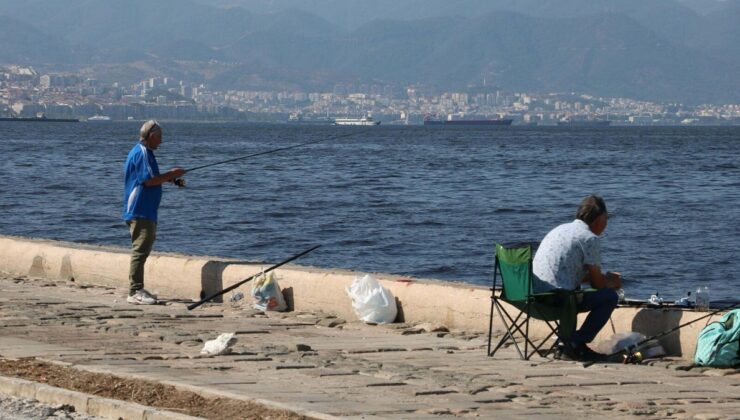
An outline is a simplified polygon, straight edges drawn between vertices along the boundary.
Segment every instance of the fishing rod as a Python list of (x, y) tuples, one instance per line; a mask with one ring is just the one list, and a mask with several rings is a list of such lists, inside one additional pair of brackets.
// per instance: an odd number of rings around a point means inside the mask
[[(269, 150), (248, 155), (233, 158), (221, 161), (203, 165), (187, 169), (184, 171), (187, 173), (197, 170), (233, 162), (246, 159), (269, 154), (292, 149), (331, 140), (335, 140), (358, 135), (370, 131), (369, 129), (323, 138), (290, 146)], [(181, 178), (176, 178), (172, 182), (179, 187), (185, 187), (185, 181)]]
[(279, 267), (303, 256), (313, 251), (322, 245), (317, 245), (291, 257), (281, 262), (276, 264), (261, 272), (253, 275), (220, 291), (215, 293), (192, 304), (187, 306), (187, 310), (192, 310), (211, 300), (228, 292), (255, 278), (273, 270)]
[[(740, 302), (736, 302), (728, 307), (721, 308), (693, 320), (677, 326), (669, 330), (647, 338), (618, 351), (606, 356), (607, 360), (619, 355), (623, 353), (623, 363), (639, 363), (642, 359), (642, 354), (636, 350), (640, 346), (650, 341), (662, 338), (680, 329), (697, 322), (715, 315), (721, 312), (732, 310), (740, 306)], [(597, 362), (590, 361), (583, 364), (584, 367), (588, 367)]]

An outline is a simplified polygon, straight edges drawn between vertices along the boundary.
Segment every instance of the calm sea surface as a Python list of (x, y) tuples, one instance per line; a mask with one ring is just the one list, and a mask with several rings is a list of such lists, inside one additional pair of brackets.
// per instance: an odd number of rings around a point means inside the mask
[[(623, 272), (627, 297), (645, 299), (657, 291), (667, 298), (677, 298), (700, 285), (708, 285), (712, 299), (740, 299), (740, 127), (611, 128), (597, 129), (527, 128), (469, 128), (285, 126), (197, 123), (166, 123), (164, 142), (156, 153), (162, 170), (178, 165), (187, 168), (267, 150), (354, 132), (361, 134), (192, 172), (184, 189), (165, 185), (156, 250), (276, 262), (317, 243), (324, 246), (298, 263), (481, 284), (491, 283), (493, 246), (497, 241), (540, 240), (553, 226), (570, 221), (581, 198), (592, 192), (604, 196), (612, 218), (602, 240), (603, 269)], [(123, 160), (137, 139), (139, 123), (0, 123), (0, 233), (129, 247), (128, 231), (121, 220)]]

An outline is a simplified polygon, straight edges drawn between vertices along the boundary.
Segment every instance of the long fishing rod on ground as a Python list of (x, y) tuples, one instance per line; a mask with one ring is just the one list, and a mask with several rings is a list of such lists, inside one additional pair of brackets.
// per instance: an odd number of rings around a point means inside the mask
[[(184, 170), (187, 173), (197, 170), (241, 160), (278, 152), (314, 144), (330, 140), (335, 140), (358, 135), (370, 131), (369, 129), (323, 138), (290, 146), (279, 148), (238, 157), (199, 166), (198, 166)], [(184, 187), (185, 183), (182, 178), (178, 178), (173, 181), (178, 187)]]
[[(693, 320), (677, 326), (671, 329), (647, 338), (625, 348), (606, 356), (607, 360), (619, 355), (623, 354), (625, 363), (631, 363), (638, 362), (642, 355), (634, 351), (644, 344), (650, 341), (662, 338), (680, 329), (697, 322), (715, 315), (721, 312), (732, 310), (740, 306), (740, 302), (736, 302), (728, 307), (721, 308)], [(588, 367), (597, 362), (591, 361), (583, 364), (584, 367)]]
[(303, 256), (322, 246), (321, 245), (317, 245), (291, 257), (283, 261), (272, 266), (265, 270), (253, 275), (222, 290), (202, 299), (199, 301), (187, 306), (187, 310), (192, 310), (213, 299), (224, 294), (261, 275), (269, 272), (279, 267)]

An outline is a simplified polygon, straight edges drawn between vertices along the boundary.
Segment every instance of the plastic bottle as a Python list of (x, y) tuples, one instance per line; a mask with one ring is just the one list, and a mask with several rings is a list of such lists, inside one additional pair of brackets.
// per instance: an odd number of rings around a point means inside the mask
[(617, 293), (619, 298), (618, 302), (620, 303), (624, 303), (625, 301), (625, 294), (624, 289), (621, 288), (617, 290)]
[(696, 295), (695, 297), (696, 301), (695, 309), (698, 311), (705, 311), (709, 310), (710, 297), (709, 296), (709, 290), (707, 286), (702, 286), (697, 288)]
[(244, 293), (240, 292), (237, 292), (232, 294), (231, 298), (229, 299), (232, 306), (238, 306), (243, 303), (242, 301), (244, 298)]
[(691, 299), (691, 291), (689, 291), (685, 297), (679, 299), (674, 302), (674, 305), (680, 307), (691, 308), (696, 307), (694, 303)]

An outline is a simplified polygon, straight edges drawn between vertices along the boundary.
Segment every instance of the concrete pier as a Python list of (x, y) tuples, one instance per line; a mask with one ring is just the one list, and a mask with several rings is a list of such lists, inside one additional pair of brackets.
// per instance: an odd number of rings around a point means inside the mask
[[(437, 324), (400, 323), (374, 327), (313, 310), (262, 314), (243, 305), (210, 304), (189, 312), (182, 301), (153, 306), (133, 306), (125, 303), (126, 287), (92, 286), (84, 283), (0, 274), (0, 356), (7, 359), (32, 356), (78, 369), (160, 382), (205, 396), (254, 401), (270, 407), (287, 409), (314, 418), (404, 418), (472, 417), (489, 418), (571, 418), (576, 413), (581, 416), (668, 418), (737, 418), (740, 411), (740, 369), (699, 369), (680, 359), (670, 358), (647, 365), (598, 364), (587, 368), (581, 364), (536, 357), (522, 362), (512, 348), (505, 348), (494, 358), (485, 357), (486, 338), (477, 332), (443, 328)], [(204, 342), (224, 332), (235, 332), (238, 339), (231, 355), (203, 358), (198, 354)], [(147, 418), (156, 408), (128, 407), (126, 412), (114, 409), (95, 411), (110, 414), (110, 418)], [(40, 396), (42, 390), (0, 379), (0, 393), (16, 390)], [(78, 396), (67, 403), (88, 400)]]

